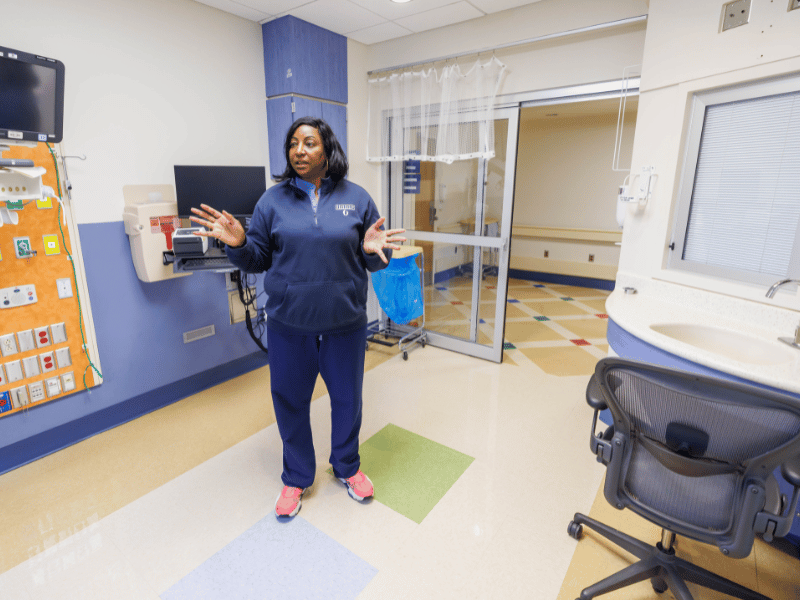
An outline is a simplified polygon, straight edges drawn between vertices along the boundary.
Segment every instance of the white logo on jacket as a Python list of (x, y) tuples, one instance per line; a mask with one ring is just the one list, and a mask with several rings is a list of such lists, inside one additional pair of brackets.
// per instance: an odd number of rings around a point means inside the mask
[(337, 211), (341, 210), (343, 215), (343, 216), (347, 216), (349, 210), (355, 210), (355, 205), (349, 204), (339, 204), (335, 205), (335, 207), (336, 212)]

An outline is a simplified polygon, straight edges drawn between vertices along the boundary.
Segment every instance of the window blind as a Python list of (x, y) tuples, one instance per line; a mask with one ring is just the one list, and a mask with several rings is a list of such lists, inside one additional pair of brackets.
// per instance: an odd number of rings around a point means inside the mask
[(707, 106), (700, 145), (682, 259), (707, 265), (783, 277), (800, 267), (790, 263), (800, 239), (800, 91)]

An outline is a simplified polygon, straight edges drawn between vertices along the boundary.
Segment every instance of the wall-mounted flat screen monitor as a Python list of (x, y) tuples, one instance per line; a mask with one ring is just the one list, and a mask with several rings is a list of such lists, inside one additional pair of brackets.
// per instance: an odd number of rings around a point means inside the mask
[(218, 210), (226, 210), (246, 225), (245, 221), (253, 214), (256, 204), (266, 189), (266, 169), (262, 166), (198, 166), (174, 165), (176, 195), (179, 217), (186, 218), (192, 215), (191, 208), (206, 204)]
[(0, 143), (7, 141), (11, 143), (18, 141), (59, 143), (62, 139), (64, 104), (64, 64), (57, 60), (0, 46)]

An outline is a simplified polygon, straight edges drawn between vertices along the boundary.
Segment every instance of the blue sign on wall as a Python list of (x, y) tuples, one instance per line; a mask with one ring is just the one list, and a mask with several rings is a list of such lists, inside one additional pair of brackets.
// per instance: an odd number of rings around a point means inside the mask
[(403, 178), (403, 191), (407, 194), (419, 194), (421, 189), (421, 162), (418, 160), (409, 160), (404, 161)]

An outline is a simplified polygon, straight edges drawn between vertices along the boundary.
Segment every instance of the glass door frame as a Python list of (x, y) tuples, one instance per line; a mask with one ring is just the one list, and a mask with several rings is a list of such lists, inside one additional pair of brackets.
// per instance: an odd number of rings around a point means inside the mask
[[(410, 240), (447, 244), (473, 248), (473, 277), (469, 341), (425, 329), (426, 344), (495, 362), (502, 363), (503, 353), (508, 277), (518, 141), (520, 106), (495, 109), (494, 121), (508, 120), (501, 220), (498, 237), (484, 236), (484, 218), (486, 209), (487, 159), (480, 159), (478, 169), (475, 229), (471, 234), (461, 234), (420, 231), (407, 227), (404, 235)], [(491, 346), (477, 343), (479, 318), (482, 257), (482, 249), (496, 250), (498, 267), (496, 291), (494, 332)], [(403, 202), (392, 201), (403, 196), (403, 162), (389, 162), (389, 196), (391, 228), (403, 227)]]

